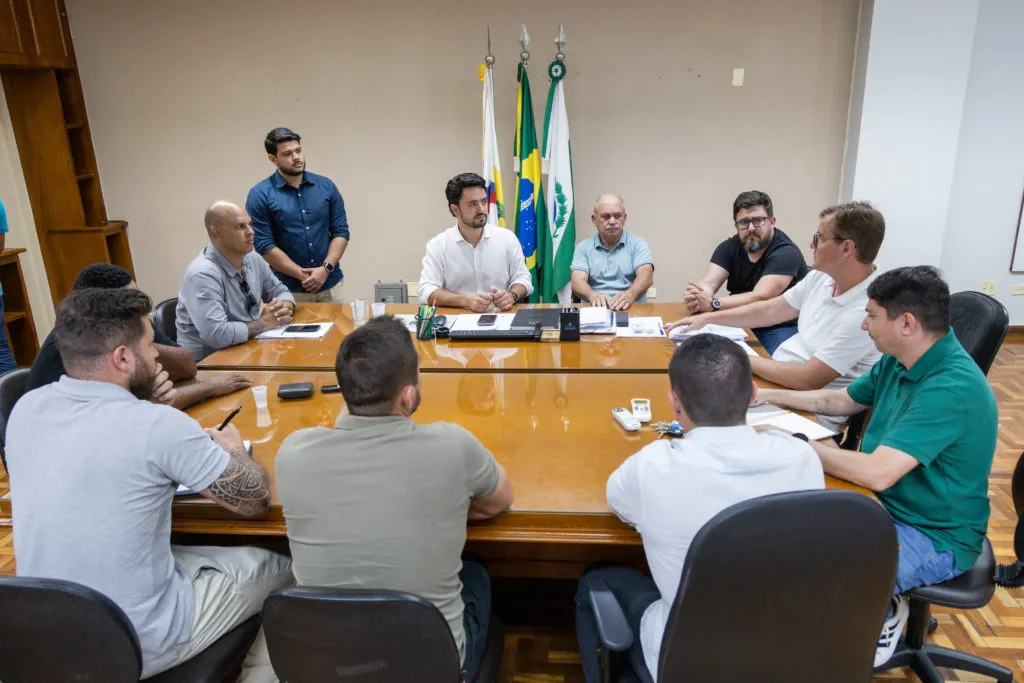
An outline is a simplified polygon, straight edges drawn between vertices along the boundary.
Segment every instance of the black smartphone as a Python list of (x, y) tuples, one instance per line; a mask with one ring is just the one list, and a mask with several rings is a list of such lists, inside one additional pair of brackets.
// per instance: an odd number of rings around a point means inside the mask
[(341, 390), (339, 384), (333, 384), (329, 385), (325, 385), (321, 386), (320, 391), (323, 393), (339, 393)]
[(284, 331), (288, 333), (299, 333), (316, 332), (319, 328), (319, 326), (314, 324), (298, 324), (287, 326)]
[(486, 314), (480, 316), (477, 323), (478, 327), (483, 327), (494, 326), (496, 322), (497, 316), (496, 314)]
[(615, 313), (616, 327), (628, 327), (629, 323), (629, 316), (628, 312), (624, 311), (619, 311)]

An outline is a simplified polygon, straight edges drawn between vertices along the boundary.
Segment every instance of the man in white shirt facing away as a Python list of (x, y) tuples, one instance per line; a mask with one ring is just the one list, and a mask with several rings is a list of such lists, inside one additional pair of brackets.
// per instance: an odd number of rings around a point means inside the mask
[(488, 196), (485, 179), (474, 173), (464, 173), (454, 177), (447, 183), (446, 194), (450, 212), (457, 220), (456, 225), (437, 235), (428, 242), (418, 286), (418, 296), (421, 303), (467, 309), (480, 313), (494, 307), (505, 312), (531, 294), (533, 286), (520, 242), (511, 230), (487, 224)]
[(718, 336), (701, 334), (683, 341), (672, 356), (668, 372), (671, 387), (667, 397), (686, 434), (682, 439), (658, 439), (627, 459), (609, 478), (606, 497), (613, 512), (640, 533), (653, 580), (630, 568), (613, 566), (590, 570), (581, 578), (576, 603), (576, 626), (586, 683), (599, 683), (598, 630), (589, 600), (594, 581), (604, 582), (619, 601), (636, 636), (626, 660), (641, 682), (655, 682), (662, 638), (690, 543), (702, 526), (720, 512), (737, 503), (771, 494), (825, 487), (821, 462), (806, 442), (780, 432), (759, 432), (746, 424), (746, 410), (756, 396), (748, 356), (737, 344)]
[[(861, 327), (867, 304), (867, 290), (878, 274), (874, 263), (884, 238), (885, 224), (883, 215), (866, 202), (851, 202), (824, 209), (811, 243), (814, 269), (798, 284), (777, 297), (727, 310), (690, 316), (666, 326), (666, 332), (676, 328), (696, 330), (709, 323), (748, 328), (763, 328), (798, 317), (798, 332), (778, 346), (771, 359), (751, 358), (753, 374), (786, 388), (798, 390), (841, 389), (869, 371), (881, 355), (868, 335)], [(817, 416), (824, 426), (839, 432), (846, 419)]]

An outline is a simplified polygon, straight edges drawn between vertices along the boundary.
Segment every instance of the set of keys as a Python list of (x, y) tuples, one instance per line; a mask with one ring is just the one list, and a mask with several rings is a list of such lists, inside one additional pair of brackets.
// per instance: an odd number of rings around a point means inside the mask
[[(643, 424), (651, 421), (650, 399), (631, 399), (632, 412), (624, 408), (616, 408), (612, 410), (613, 417), (621, 425), (623, 429), (630, 432), (639, 431)], [(683, 436), (683, 430), (678, 421), (668, 422), (659, 421), (649, 426), (652, 430), (657, 432), (660, 436), (679, 437)]]

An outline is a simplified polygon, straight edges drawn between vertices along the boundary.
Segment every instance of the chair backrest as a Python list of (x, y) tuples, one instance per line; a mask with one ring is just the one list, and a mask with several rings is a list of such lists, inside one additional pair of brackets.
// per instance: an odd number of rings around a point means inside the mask
[(15, 404), (25, 392), (30, 369), (26, 368), (19, 368), (0, 376), (0, 445), (6, 444), (6, 428), (9, 417)]
[(173, 297), (157, 304), (154, 308), (152, 316), (153, 325), (166, 336), (176, 342), (177, 341), (176, 326), (176, 317), (177, 297)]
[(987, 374), (1009, 329), (1009, 313), (999, 301), (983, 293), (974, 291), (966, 291), (952, 294), (950, 302), (950, 321), (955, 335), (962, 346), (975, 361), (983, 372)]
[(459, 655), (446, 620), (433, 604), (415, 595), (396, 591), (322, 588), (318, 587), (291, 587), (273, 592), (264, 603), (263, 624), (272, 663), (279, 678), (290, 683), (320, 683), (331, 680), (344, 680), (350, 683), (390, 683), (396, 681), (416, 681), (420, 683), (457, 683), (460, 672)]
[(739, 503), (714, 516), (695, 536), (684, 563), (678, 594), (670, 613), (662, 645), (658, 680), (662, 683), (705, 683), (748, 680), (763, 683), (828, 680), (832, 683), (863, 683), (871, 679), (875, 648), (896, 576), (897, 544), (893, 522), (881, 506), (864, 494), (847, 491), (824, 490), (777, 494)]
[(107, 597), (87, 587), (68, 581), (22, 577), (0, 577), (0, 679), (6, 683), (25, 683), (39, 681), (74, 681), (78, 683), (137, 683), (141, 670), (141, 653), (133, 626), (122, 610)]

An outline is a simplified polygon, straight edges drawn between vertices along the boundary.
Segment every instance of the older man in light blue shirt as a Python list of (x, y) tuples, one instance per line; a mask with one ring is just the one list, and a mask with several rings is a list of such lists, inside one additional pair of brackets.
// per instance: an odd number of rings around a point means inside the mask
[(599, 196), (591, 219), (598, 234), (577, 244), (571, 266), (571, 282), (573, 294), (595, 306), (605, 306), (615, 310), (626, 310), (634, 301), (645, 302), (647, 290), (653, 285), (654, 264), (648, 244), (643, 238), (624, 232), (627, 216), (623, 200), (617, 195), (607, 194)]

